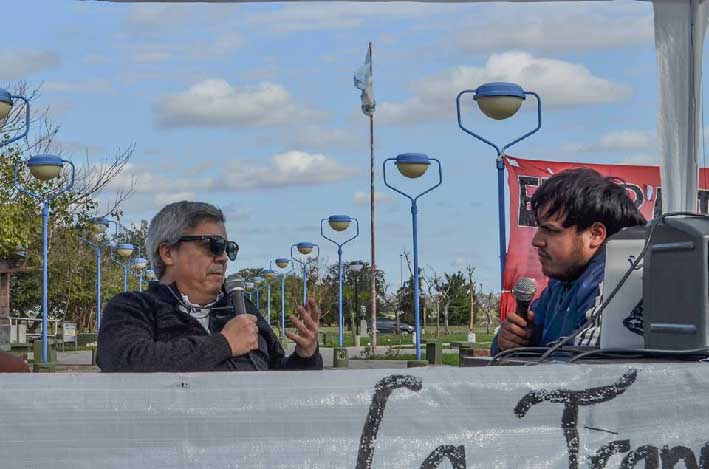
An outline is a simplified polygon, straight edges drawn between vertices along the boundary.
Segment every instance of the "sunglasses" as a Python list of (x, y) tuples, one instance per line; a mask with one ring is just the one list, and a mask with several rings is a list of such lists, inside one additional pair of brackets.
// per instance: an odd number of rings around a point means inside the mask
[(220, 256), (226, 251), (228, 257), (231, 261), (235, 261), (239, 250), (239, 247), (237, 243), (233, 241), (226, 241), (223, 237), (216, 235), (198, 235), (194, 236), (182, 236), (178, 241), (180, 242), (209, 240), (209, 252), (215, 256)]

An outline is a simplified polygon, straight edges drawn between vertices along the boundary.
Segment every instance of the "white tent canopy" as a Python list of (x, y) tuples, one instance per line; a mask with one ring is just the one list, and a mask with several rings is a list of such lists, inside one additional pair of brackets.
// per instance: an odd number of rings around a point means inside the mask
[[(700, 129), (702, 54), (707, 21), (707, 0), (653, 0), (655, 39), (658, 61), (659, 104), (658, 115), (658, 137), (661, 166), (661, 177), (663, 193), (663, 212), (686, 211), (696, 212), (697, 206), (698, 172)], [(175, 3), (254, 3), (258, 1), (228, 0), (99, 0), (132, 3), (162, 2)], [(429, 3), (460, 3), (496, 1), (492, 0), (430, 0)], [(511, 0), (524, 2), (541, 0)], [(459, 90), (451, 90), (452, 97)], [(471, 87), (478, 85), (471, 82)]]

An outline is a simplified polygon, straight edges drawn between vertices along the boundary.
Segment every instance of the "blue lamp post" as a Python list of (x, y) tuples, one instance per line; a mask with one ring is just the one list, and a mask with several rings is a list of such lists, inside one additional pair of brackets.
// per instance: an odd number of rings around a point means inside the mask
[(252, 299), (252, 294), (254, 287), (254, 283), (250, 281), (249, 282), (245, 282), (245, 289), (247, 290), (250, 302)]
[(47, 363), (47, 339), (48, 317), (47, 293), (48, 277), (48, 221), (50, 210), (50, 202), (55, 198), (71, 189), (75, 179), (75, 168), (72, 162), (53, 155), (44, 154), (31, 157), (26, 163), (33, 177), (41, 181), (48, 181), (60, 176), (64, 163), (68, 163), (71, 167), (71, 178), (69, 182), (61, 187), (45, 193), (35, 193), (25, 188), (20, 184), (19, 175), (19, 161), (14, 168), (14, 185), (20, 191), (42, 202), (43, 236), (42, 286), (42, 357), (43, 363)]
[(30, 126), (30, 102), (23, 96), (17, 95), (13, 95), (5, 89), (0, 88), (0, 121), (4, 120), (9, 114), (14, 104), (14, 99), (19, 99), (25, 102), (25, 123), (23, 133), (7, 140), (0, 142), (0, 148), (5, 146), (25, 137), (28, 133)]
[[(304, 241), (291, 245), (291, 259), (296, 262), (297, 262), (303, 266), (303, 305), (307, 304), (307, 266), (309, 262), (318, 258), (319, 256), (319, 246), (313, 243)], [(306, 259), (303, 261), (294, 257), (293, 248), (295, 247), (301, 255), (306, 256), (312, 253), (313, 249), (317, 247), (317, 253), (314, 258)]]
[(271, 322), (271, 280), (276, 276), (276, 272), (270, 268), (262, 271), (262, 275), (265, 277), (265, 281), (267, 286), (267, 320), (270, 326)]
[[(135, 249), (134, 245), (130, 243), (119, 243), (112, 247), (110, 254), (110, 256), (113, 262), (119, 265), (123, 268), (123, 291), (127, 293), (128, 289), (127, 280), (130, 267), (130, 263), (126, 260), (131, 256)], [(126, 259), (125, 263), (118, 259)]]
[(129, 264), (132, 273), (138, 277), (139, 285), (139, 292), (142, 292), (144, 275), (149, 261), (146, 258), (142, 257), (140, 247), (138, 253), (138, 257), (134, 258)]
[(95, 242), (89, 239), (81, 238), (84, 243), (94, 248), (96, 256), (96, 325), (97, 331), (100, 330), (101, 318), (101, 265), (102, 249), (108, 245), (108, 243), (100, 239), (108, 228), (109, 224), (109, 220), (103, 217), (91, 219), (89, 223), (90, 230), (97, 238)]
[[(442, 171), (440, 162), (437, 159), (431, 158), (424, 154), (413, 153), (399, 154), (396, 158), (389, 158), (384, 161), (383, 166), (384, 181), (386, 186), (409, 199), (411, 203), (413, 238), (414, 274), (414, 310), (416, 333), (416, 357), (418, 361), (421, 357), (421, 334), (419, 308), (419, 300), (420, 296), (419, 285), (418, 252), (417, 227), (417, 202), (420, 197), (441, 185), (442, 181)], [(423, 175), (428, 169), (432, 161), (436, 162), (438, 166), (438, 182), (433, 186), (413, 197), (394, 187), (388, 183), (386, 175), (387, 161), (394, 161), (400, 173), (407, 178), (417, 178)]]
[[(359, 234), (359, 225), (357, 219), (344, 215), (334, 215), (321, 219), (321, 236), (335, 244), (338, 248), (338, 317), (339, 339), (338, 343), (339, 347), (343, 347), (343, 333), (344, 327), (343, 304), (342, 279), (343, 274), (342, 263), (342, 247), (349, 242), (356, 238)], [(338, 242), (330, 238), (324, 234), (324, 223), (326, 220), (333, 231), (342, 232), (349, 228), (351, 222), (355, 221), (356, 233), (351, 237), (342, 242)]]
[[(504, 188), (504, 166), (503, 157), (507, 149), (537, 132), (541, 127), (541, 100), (536, 93), (523, 90), (521, 86), (513, 83), (496, 82), (484, 84), (473, 90), (463, 90), (457, 95), (456, 102), (458, 125), (465, 132), (495, 149), (497, 153), (496, 165), (498, 174), (498, 209), (499, 231), (499, 245), (501, 272), (501, 284), (503, 288), (504, 270), (506, 259), (506, 234)], [(472, 94), (480, 109), (486, 116), (498, 120), (504, 120), (514, 115), (519, 109), (522, 103), (526, 99), (526, 95), (533, 95), (537, 101), (537, 126), (532, 130), (513, 140), (504, 146), (500, 147), (464, 126), (461, 119), (460, 102), (461, 97), (466, 94)]]
[(257, 276), (252, 279), (255, 291), (256, 291), (256, 307), (260, 312), (260, 293), (262, 286), (263, 281), (264, 281), (263, 277)]
[[(286, 274), (292, 272), (293, 268), (291, 259), (285, 258), (275, 258), (275, 263), (278, 268), (280, 272), (281, 280), (281, 336), (285, 339), (285, 280)], [(291, 265), (291, 270), (287, 272), (284, 270), (287, 266)]]

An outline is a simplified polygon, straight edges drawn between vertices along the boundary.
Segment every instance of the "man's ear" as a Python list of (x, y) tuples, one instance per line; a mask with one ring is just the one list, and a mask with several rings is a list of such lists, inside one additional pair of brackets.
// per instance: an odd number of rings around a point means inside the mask
[(604, 224), (600, 222), (594, 222), (588, 229), (589, 234), (590, 236), (589, 241), (591, 249), (596, 249), (603, 245), (607, 237), (607, 233), (606, 228)]
[(174, 260), (172, 256), (172, 251), (171, 247), (167, 244), (161, 244), (158, 251), (161, 259), (165, 266), (170, 266), (174, 265)]

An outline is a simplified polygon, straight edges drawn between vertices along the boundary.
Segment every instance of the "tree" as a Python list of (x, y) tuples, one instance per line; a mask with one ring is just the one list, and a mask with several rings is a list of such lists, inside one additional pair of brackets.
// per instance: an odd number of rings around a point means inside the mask
[[(121, 172), (133, 152), (133, 145), (124, 150), (119, 150), (105, 161), (90, 165), (86, 154), (86, 164), (78, 165), (73, 189), (52, 200), (48, 227), (49, 273), (48, 303), (53, 317), (79, 321), (83, 326), (88, 327), (87, 317), (95, 306), (95, 286), (92, 281), (95, 275), (95, 262), (91, 253), (80, 240), (88, 219), (99, 214), (97, 199), (109, 182)], [(72, 161), (53, 140), (60, 128), (47, 119), (47, 112), (33, 105), (32, 129), (38, 128), (27, 141), (4, 147), (0, 156), (0, 259), (11, 257), (20, 245), (26, 249), (29, 272), (13, 276), (11, 280), (12, 301), (11, 313), (16, 316), (33, 315), (38, 312), (41, 301), (41, 274), (42, 250), (41, 206), (36, 200), (14, 188), (14, 167), (28, 155), (50, 152)], [(36, 193), (46, 193), (66, 184), (67, 172), (55, 180), (44, 182), (29, 177), (23, 164), (19, 176), (22, 186)], [(5, 137), (15, 132), (24, 116), (24, 107), (18, 103), (4, 122), (0, 123)], [(108, 203), (104, 214), (114, 217), (121, 217), (120, 205), (133, 193), (129, 191), (116, 193), (115, 199)], [(13, 94), (23, 94), (33, 103), (39, 96), (38, 89), (29, 91), (25, 83), (13, 85)]]

